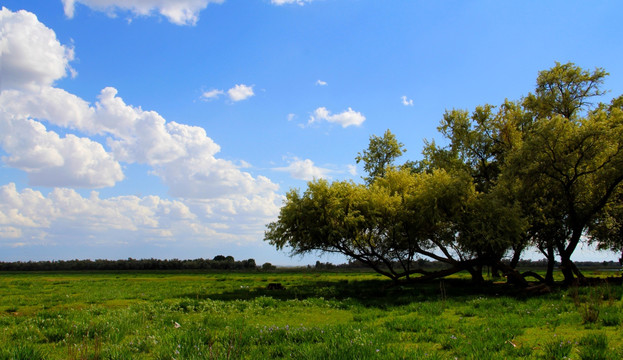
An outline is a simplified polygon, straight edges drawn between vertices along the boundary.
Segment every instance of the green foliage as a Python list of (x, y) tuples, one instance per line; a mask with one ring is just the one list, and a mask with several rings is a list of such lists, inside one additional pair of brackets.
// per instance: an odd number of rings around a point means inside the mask
[(387, 169), (392, 167), (394, 161), (406, 151), (403, 144), (397, 141), (396, 136), (387, 129), (382, 137), (372, 135), (370, 138), (369, 145), (367, 149), (357, 155), (356, 160), (357, 163), (363, 162), (365, 171), (370, 175), (364, 179), (369, 183), (373, 182), (375, 179), (384, 177)]
[[(415, 273), (425, 273), (417, 267), (416, 255), (431, 256), (435, 259), (454, 265), (459, 262), (451, 256), (449, 248), (455, 244), (457, 229), (464, 209), (475, 194), (473, 186), (467, 177), (438, 170), (427, 173), (413, 173), (407, 170), (388, 170), (385, 176), (377, 179), (371, 185), (360, 185), (345, 181), (328, 182), (324, 180), (316, 180), (309, 183), (307, 189), (302, 195), (297, 191), (289, 191), (277, 221), (268, 225), (264, 238), (279, 249), (290, 247), (295, 255), (312, 251), (339, 252), (366, 264), (378, 272), (395, 280), (407, 277)], [(439, 248), (444, 255), (439, 256), (431, 252)], [(464, 269), (458, 266), (454, 272)]]
[(562, 64), (557, 61), (555, 67), (540, 72), (537, 79), (537, 87), (534, 95), (530, 94), (524, 99), (524, 106), (535, 114), (535, 117), (540, 118), (549, 117), (557, 114), (571, 120), (575, 118), (578, 112), (591, 105), (590, 98), (603, 95), (606, 92), (599, 88), (608, 74), (604, 69), (596, 68), (592, 73), (579, 67), (572, 63)]
[[(269, 224), (264, 238), (279, 249), (290, 247), (295, 255), (316, 251), (341, 253), (396, 281), (411, 278), (418, 274), (423, 278), (441, 277), (466, 269), (476, 281), (483, 281), (482, 268), (488, 266), (502, 270), (513, 283), (528, 286), (526, 280), (515, 268), (524, 249), (533, 245), (546, 256), (549, 268), (545, 281), (553, 284), (552, 270), (558, 254), (565, 281), (569, 284), (582, 275), (570, 259), (578, 245), (590, 239), (603, 248), (623, 250), (621, 231), (623, 182), (623, 95), (606, 104), (592, 104), (594, 98), (606, 94), (600, 87), (608, 74), (602, 69), (587, 71), (571, 63), (557, 64), (553, 67), (538, 74), (536, 91), (520, 101), (506, 101), (498, 107), (489, 104), (477, 107), (472, 111), (454, 109), (445, 113), (438, 129), (448, 142), (442, 148), (433, 141), (426, 143), (423, 160), (398, 166), (393, 163), (404, 151), (404, 147), (388, 129), (382, 137), (371, 135), (369, 147), (355, 157), (368, 174), (364, 183), (312, 181), (304, 192), (290, 191), (277, 221)], [(416, 265), (418, 258), (431, 259), (447, 264), (444, 271), (430, 273)], [(510, 264), (502, 260), (512, 255)]]
[(589, 234), (591, 238), (591, 242), (596, 243), (600, 249), (618, 251), (622, 253), (621, 261), (623, 261), (623, 189), (619, 189), (613, 197), (592, 221), (589, 225)]

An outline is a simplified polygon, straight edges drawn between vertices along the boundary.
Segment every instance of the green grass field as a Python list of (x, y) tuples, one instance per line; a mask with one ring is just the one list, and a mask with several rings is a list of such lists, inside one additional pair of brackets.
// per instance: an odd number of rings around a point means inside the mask
[[(236, 273), (187, 272), (71, 272), (65, 273), (0, 273), (0, 359), (270, 359), (274, 358), (319, 359), (617, 359), (623, 358), (623, 306), (621, 286), (606, 285), (564, 289), (540, 296), (526, 296), (507, 285), (490, 283), (482, 288), (473, 288), (467, 278), (457, 277), (427, 284), (402, 287), (389, 287), (390, 283), (374, 273), (272, 272)], [(280, 282), (284, 290), (266, 290), (267, 283)]]

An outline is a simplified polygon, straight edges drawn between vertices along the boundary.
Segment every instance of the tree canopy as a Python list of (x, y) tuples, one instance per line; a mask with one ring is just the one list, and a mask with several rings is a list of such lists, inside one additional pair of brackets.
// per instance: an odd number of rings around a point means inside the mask
[[(570, 258), (580, 243), (593, 242), (603, 249), (623, 250), (622, 222), (623, 212), (623, 96), (606, 103), (593, 104), (591, 99), (606, 94), (600, 87), (607, 73), (602, 69), (587, 71), (572, 64), (557, 64), (553, 68), (538, 73), (536, 91), (517, 101), (506, 100), (500, 107), (487, 104), (470, 111), (453, 109), (444, 114), (438, 129), (447, 140), (447, 146), (440, 147), (433, 141), (427, 142), (423, 150), (423, 159), (398, 166), (394, 162), (407, 150), (388, 129), (382, 137), (371, 135), (369, 147), (357, 155), (356, 160), (364, 163), (365, 182), (313, 180), (302, 194), (293, 189), (288, 193), (278, 219), (268, 225), (264, 238), (279, 249), (289, 247), (295, 255), (316, 251), (341, 253), (366, 265), (394, 280), (418, 280), (444, 276), (463, 270), (470, 272), (474, 280), (481, 281), (483, 266), (501, 270), (514, 282), (525, 285), (525, 278), (514, 269), (523, 251), (531, 245), (542, 251), (550, 265), (546, 281), (554, 281), (551, 272), (557, 255), (566, 281), (571, 282), (583, 276)], [(418, 259), (433, 259), (445, 264), (445, 268), (435, 271), (426, 270), (418, 266)]]

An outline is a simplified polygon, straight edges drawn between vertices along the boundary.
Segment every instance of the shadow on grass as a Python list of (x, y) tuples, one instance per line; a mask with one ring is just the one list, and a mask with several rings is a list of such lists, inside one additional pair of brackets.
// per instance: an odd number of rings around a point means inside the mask
[(270, 290), (264, 286), (260, 287), (235, 289), (217, 294), (190, 293), (181, 295), (181, 297), (227, 301), (240, 300), (252, 300), (259, 297), (270, 297), (281, 300), (320, 298), (339, 301), (349, 299), (365, 306), (382, 308), (409, 304), (414, 302), (435, 301), (450, 299), (457, 300), (464, 297), (483, 296), (505, 296), (515, 298), (519, 300), (526, 299), (536, 295), (529, 295), (512, 285), (489, 282), (475, 286), (469, 279), (445, 279), (422, 283), (393, 285), (389, 280), (355, 280), (323, 281), (308, 281), (304, 283), (284, 284), (286, 289)]

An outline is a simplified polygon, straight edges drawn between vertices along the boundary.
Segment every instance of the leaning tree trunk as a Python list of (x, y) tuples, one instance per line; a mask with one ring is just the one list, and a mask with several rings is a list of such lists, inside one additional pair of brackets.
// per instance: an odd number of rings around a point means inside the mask
[(523, 248), (514, 249), (514, 251), (513, 256), (510, 262), (510, 266), (512, 269), (516, 269), (521, 257), (521, 254), (523, 250)]
[(569, 238), (569, 243), (565, 248), (564, 242), (558, 242), (557, 245), (559, 252), (561, 260), (561, 272), (563, 273), (565, 285), (571, 285), (576, 282), (576, 278), (574, 274), (578, 274), (577, 275), (579, 279), (584, 279), (584, 277), (579, 270), (572, 261), (571, 257), (580, 240), (582, 233), (582, 226), (575, 226), (570, 239)]
[(561, 261), (560, 269), (564, 277), (563, 281), (565, 285), (572, 285), (576, 283), (576, 279), (574, 273), (574, 269), (575, 265), (573, 263), (571, 259), (571, 253), (567, 251), (564, 248), (560, 249), (559, 247), (559, 253)]

